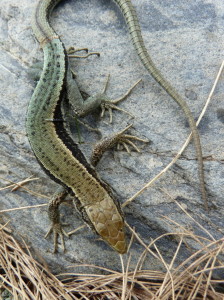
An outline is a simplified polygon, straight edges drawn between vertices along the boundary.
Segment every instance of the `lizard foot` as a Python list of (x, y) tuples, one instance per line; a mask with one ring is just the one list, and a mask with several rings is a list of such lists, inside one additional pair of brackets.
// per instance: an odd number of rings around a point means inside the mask
[(45, 237), (46, 238), (52, 233), (53, 233), (54, 247), (53, 253), (57, 253), (58, 243), (58, 236), (60, 237), (62, 245), (63, 251), (65, 251), (65, 249), (64, 236), (68, 237), (68, 234), (63, 230), (62, 226), (67, 225), (69, 224), (60, 223), (60, 218), (59, 207), (61, 203), (66, 202), (65, 198), (68, 194), (68, 191), (63, 187), (61, 185), (52, 197), (49, 203), (48, 211), (49, 219), (51, 220), (51, 224), (52, 224)]
[[(71, 47), (66, 50), (69, 57), (72, 58), (86, 58), (92, 55), (97, 55), (99, 58), (100, 54), (99, 52), (90, 52), (88, 53), (88, 48), (75, 49), (74, 47)], [(76, 55), (73, 53), (79, 52), (81, 51), (85, 51), (87, 54), (85, 55)]]
[(58, 236), (59, 236), (61, 241), (63, 252), (65, 252), (65, 247), (64, 236), (69, 237), (69, 235), (63, 230), (62, 226), (64, 225), (68, 225), (69, 224), (53, 223), (52, 225), (46, 234), (45, 237), (46, 238), (52, 233), (53, 233), (54, 243), (54, 248), (53, 253), (56, 253), (58, 249)]
[(133, 118), (134, 116), (130, 113), (127, 111), (116, 106), (116, 104), (126, 99), (135, 87), (141, 80), (141, 79), (136, 82), (125, 94), (118, 98), (114, 100), (110, 100), (105, 94), (107, 89), (110, 76), (109, 74), (104, 88), (101, 94), (105, 96), (105, 99), (102, 101), (101, 106), (102, 111), (101, 114), (101, 118), (104, 117), (106, 109), (107, 111), (108, 109), (109, 115), (110, 117), (109, 122), (112, 123), (113, 116), (112, 111), (113, 109), (124, 112), (125, 113), (129, 115)]
[(91, 162), (93, 166), (96, 166), (105, 151), (111, 148), (116, 145), (117, 145), (118, 149), (118, 151), (121, 146), (122, 145), (129, 154), (130, 152), (129, 145), (133, 147), (135, 151), (140, 152), (141, 152), (139, 148), (136, 146), (132, 140), (139, 141), (144, 143), (148, 143), (150, 141), (131, 135), (125, 134), (125, 130), (126, 131), (133, 125), (131, 124), (121, 131), (111, 136), (104, 139), (103, 139), (96, 144), (93, 150), (91, 158)]

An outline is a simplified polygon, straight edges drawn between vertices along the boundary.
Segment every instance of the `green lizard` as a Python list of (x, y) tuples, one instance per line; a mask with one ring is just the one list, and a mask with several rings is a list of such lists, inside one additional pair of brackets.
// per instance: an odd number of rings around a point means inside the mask
[[(60, 224), (59, 205), (64, 201), (68, 193), (72, 194), (76, 206), (82, 215), (84, 221), (114, 249), (120, 253), (126, 253), (127, 247), (124, 230), (124, 222), (122, 212), (119, 203), (115, 198), (111, 191), (110, 187), (100, 179), (94, 168), (90, 165), (72, 138), (66, 120), (64, 113), (64, 109), (68, 104), (71, 105), (77, 116), (84, 116), (101, 105), (103, 110), (116, 108), (115, 104), (127, 97), (133, 88), (138, 82), (122, 97), (116, 100), (112, 101), (105, 95), (105, 88), (103, 93), (88, 98), (84, 101), (75, 81), (69, 65), (68, 56), (64, 46), (59, 37), (51, 27), (48, 20), (51, 11), (60, 0), (40, 0), (35, 11), (32, 26), (36, 38), (43, 49), (44, 53), (44, 64), (42, 74), (33, 94), (28, 107), (26, 119), (26, 128), (29, 141), (33, 151), (38, 161), (48, 175), (63, 187), (52, 198), (49, 204), (49, 215), (52, 225), (47, 235), (53, 231), (54, 237), (54, 252), (57, 252), (57, 240), (59, 235), (64, 249), (64, 235), (68, 236)], [(131, 126), (129, 126), (124, 130), (111, 139), (110, 146), (120, 141), (133, 145), (130, 139), (142, 140), (133, 136), (127, 136), (123, 133)], [(104, 144), (108, 144), (108, 139)]]
[[(67, 235), (63, 229), (60, 220), (58, 208), (65, 198), (69, 191), (73, 196), (77, 207), (84, 219), (90, 226), (94, 230), (113, 248), (120, 253), (125, 253), (127, 248), (124, 231), (124, 222), (122, 213), (119, 204), (112, 194), (108, 185), (100, 180), (96, 172), (88, 162), (71, 137), (64, 118), (63, 104), (68, 101), (78, 116), (84, 116), (99, 106), (110, 106), (115, 109), (113, 104), (104, 93), (89, 98), (84, 102), (81, 94), (72, 76), (66, 51), (64, 46), (59, 37), (52, 28), (49, 23), (49, 16), (52, 10), (60, 0), (39, 0), (35, 13), (32, 26), (36, 37), (44, 51), (44, 66), (40, 79), (34, 92), (28, 107), (26, 125), (28, 137), (32, 148), (40, 164), (50, 177), (63, 186), (63, 190), (55, 194), (49, 204), (49, 216), (52, 222), (52, 226), (49, 232), (53, 231), (54, 235), (54, 251), (57, 251), (57, 237), (60, 236), (64, 249), (64, 235)], [(136, 15), (130, 1), (118, 1), (114, 1), (119, 5), (125, 15), (132, 34), (133, 41), (137, 49), (142, 49), (138, 53), (148, 68), (148, 62), (144, 57), (149, 58), (139, 34)], [(191, 127), (194, 127), (193, 119), (186, 105), (177, 97), (176, 101), (181, 105), (190, 120)], [(163, 79), (158, 79), (158, 72), (152, 63), (152, 74), (163, 87), (164, 85)], [(197, 141), (197, 130), (193, 130), (195, 139)], [(112, 144), (117, 141), (113, 139)], [(125, 139), (125, 136), (118, 136)]]
[(113, 0), (118, 5), (124, 16), (127, 23), (133, 44), (135, 48), (140, 59), (145, 67), (151, 75), (158, 83), (179, 105), (185, 114), (188, 120), (192, 133), (196, 150), (198, 162), (198, 170), (200, 182), (200, 186), (202, 195), (202, 199), (204, 200), (206, 210), (208, 208), (206, 192), (205, 187), (203, 164), (202, 152), (199, 134), (196, 125), (195, 121), (189, 108), (186, 102), (163, 76), (157, 68), (150, 57), (146, 48), (144, 44), (138, 19), (135, 9), (132, 4), (130, 0)]

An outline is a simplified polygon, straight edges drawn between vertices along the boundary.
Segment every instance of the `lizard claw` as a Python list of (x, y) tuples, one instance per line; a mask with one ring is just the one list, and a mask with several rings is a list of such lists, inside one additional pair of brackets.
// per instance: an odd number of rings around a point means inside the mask
[(112, 123), (113, 119), (113, 114), (112, 109), (114, 109), (125, 113), (129, 115), (133, 118), (135, 117), (132, 114), (125, 110), (118, 107), (114, 104), (112, 100), (107, 100), (109, 101), (104, 101), (101, 105), (102, 112), (101, 113), (101, 118), (103, 118), (105, 114), (106, 109), (108, 110), (110, 119), (109, 118), (109, 123)]
[(68, 224), (54, 223), (52, 225), (46, 234), (45, 237), (46, 238), (52, 233), (53, 233), (54, 243), (54, 248), (53, 253), (56, 253), (58, 249), (58, 236), (59, 236), (61, 241), (63, 252), (65, 252), (65, 245), (64, 236), (69, 237), (69, 236), (64, 230), (62, 227), (63, 225), (67, 225)]
[(109, 74), (104, 88), (102, 92), (102, 95), (104, 95), (104, 99), (101, 104), (101, 110), (102, 108), (101, 116), (102, 118), (105, 114), (106, 108), (109, 112), (110, 119), (109, 122), (112, 123), (112, 110), (114, 109), (125, 113), (130, 115), (133, 119), (134, 116), (130, 113), (127, 111), (116, 106), (118, 103), (126, 99), (135, 87), (141, 80), (141, 79), (136, 82), (124, 95), (114, 100), (110, 100), (105, 94), (107, 89), (110, 76)]

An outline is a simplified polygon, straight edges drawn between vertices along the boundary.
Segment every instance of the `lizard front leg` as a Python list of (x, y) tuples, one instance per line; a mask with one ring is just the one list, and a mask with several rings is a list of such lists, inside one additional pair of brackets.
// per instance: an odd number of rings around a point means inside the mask
[[(106, 95), (106, 91), (108, 86), (110, 76), (108, 75), (105, 85), (101, 93), (94, 96), (88, 96), (84, 101), (82, 93), (79, 89), (75, 80), (76, 74), (71, 68), (68, 61), (68, 67), (66, 80), (66, 84), (67, 98), (69, 103), (74, 111), (79, 117), (83, 117), (87, 115), (99, 107), (102, 109), (101, 116), (102, 118), (105, 114), (105, 111), (108, 110), (110, 118), (110, 123), (112, 123), (112, 109), (116, 110), (121, 111), (132, 116), (133, 118), (133, 115), (127, 111), (116, 106), (118, 103), (124, 100), (128, 97), (135, 87), (141, 80), (141, 79), (136, 82), (125, 94), (118, 98), (114, 100), (112, 100)], [(88, 51), (88, 48), (79, 49), (75, 50), (72, 46), (66, 52), (68, 58), (85, 58), (91, 55), (96, 55), (100, 56), (99, 52), (91, 52), (84, 56), (72, 55), (72, 53), (76, 53), (77, 51), (81, 51), (83, 50)]]
[(121, 131), (110, 136), (100, 140), (94, 147), (91, 158), (91, 164), (95, 167), (98, 163), (105, 151), (112, 148), (116, 145), (119, 147), (119, 145), (121, 145), (125, 148), (128, 153), (130, 153), (130, 151), (128, 145), (132, 146), (136, 152), (141, 152), (139, 148), (134, 144), (132, 140), (148, 143), (150, 141), (131, 135), (125, 134), (125, 132), (133, 125), (131, 124)]

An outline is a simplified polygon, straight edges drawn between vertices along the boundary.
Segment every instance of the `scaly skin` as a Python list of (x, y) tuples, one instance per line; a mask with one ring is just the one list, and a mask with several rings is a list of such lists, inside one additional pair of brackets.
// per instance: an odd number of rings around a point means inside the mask
[(113, 0), (118, 5), (124, 16), (127, 23), (133, 44), (141, 61), (145, 67), (151, 75), (158, 83), (176, 102), (181, 108), (185, 114), (188, 120), (192, 133), (194, 141), (198, 161), (198, 165), (200, 185), (203, 200), (207, 210), (207, 198), (206, 194), (205, 185), (203, 165), (202, 152), (199, 134), (196, 125), (195, 121), (189, 108), (186, 102), (163, 76), (157, 68), (153, 62), (144, 44), (138, 19), (135, 9), (132, 4), (130, 0)]
[[(86, 108), (80, 93), (76, 85), (71, 86), (71, 73), (69, 67), (67, 56), (64, 46), (59, 37), (50, 26), (48, 19), (51, 11), (60, 0), (42, 0), (38, 2), (32, 25), (34, 33), (44, 52), (44, 65), (42, 73), (29, 104), (27, 113), (26, 128), (29, 141), (32, 148), (39, 163), (50, 177), (63, 186), (68, 191), (74, 195), (74, 200), (89, 226), (98, 234), (114, 249), (120, 253), (125, 253), (127, 248), (124, 231), (124, 222), (120, 207), (106, 184), (100, 180), (94, 169), (89, 164), (75, 142), (71, 138), (65, 127), (65, 122), (55, 121), (51, 122), (48, 120), (59, 120), (63, 119), (61, 104), (68, 98), (71, 103), (77, 103), (76, 110), (77, 114), (83, 115), (101, 104), (101, 97), (92, 98), (86, 103), (93, 103)], [(63, 233), (58, 216), (57, 208), (60, 203), (60, 197), (56, 197), (51, 201), (49, 215), (53, 223), (53, 230), (55, 235)]]

